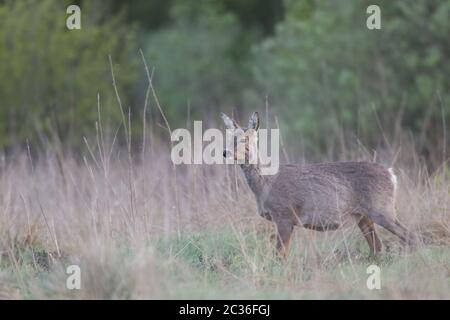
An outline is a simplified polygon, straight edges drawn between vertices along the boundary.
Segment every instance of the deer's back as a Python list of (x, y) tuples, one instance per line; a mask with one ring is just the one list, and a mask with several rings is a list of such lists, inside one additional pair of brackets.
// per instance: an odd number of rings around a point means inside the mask
[(288, 165), (280, 166), (278, 174), (270, 178), (259, 199), (260, 208), (273, 215), (282, 215), (284, 219), (294, 218), (303, 224), (340, 225), (345, 217), (353, 213), (362, 213), (373, 208), (383, 209), (393, 205), (394, 186), (390, 172), (384, 167), (378, 164), (366, 162), (336, 162), (334, 163), (327, 163), (303, 165)]

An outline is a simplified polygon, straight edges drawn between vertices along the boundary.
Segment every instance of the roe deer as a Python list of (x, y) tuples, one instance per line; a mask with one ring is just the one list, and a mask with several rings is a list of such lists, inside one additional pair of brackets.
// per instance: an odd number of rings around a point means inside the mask
[[(250, 118), (247, 128), (240, 127), (234, 120), (222, 113), (221, 116), (226, 126), (233, 134), (233, 141), (228, 145), (223, 153), (224, 157), (242, 161), (240, 165), (249, 186), (256, 198), (259, 214), (275, 224), (277, 233), (277, 250), (285, 259), (294, 226), (298, 225), (318, 231), (335, 230), (342, 226), (346, 220), (352, 219), (357, 223), (369, 245), (371, 255), (376, 255), (381, 249), (382, 245), (375, 231), (374, 223), (382, 226), (397, 236), (405, 242), (411, 245), (415, 243), (415, 238), (394, 217), (394, 202), (397, 180), (392, 168), (388, 169), (376, 163), (364, 162), (342, 162), (301, 165), (280, 165), (278, 173), (271, 176), (263, 176), (260, 171), (259, 164), (249, 164), (250, 154), (256, 150), (259, 117), (256, 111)], [(238, 140), (246, 143), (236, 144)]]

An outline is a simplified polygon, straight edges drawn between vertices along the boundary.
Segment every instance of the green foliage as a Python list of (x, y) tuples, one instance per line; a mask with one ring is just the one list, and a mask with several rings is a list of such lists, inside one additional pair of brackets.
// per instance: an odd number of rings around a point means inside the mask
[(123, 24), (121, 17), (102, 17), (100, 9), (89, 2), (82, 3), (82, 29), (69, 31), (66, 27), (66, 2), (51, 0), (42, 1), (8, 1), (0, 5), (0, 83), (0, 145), (4, 146), (30, 139), (37, 133), (52, 137), (56, 133), (63, 142), (74, 144), (82, 142), (82, 134), (95, 133), (95, 122), (97, 115), (97, 92), (101, 96), (104, 113), (111, 120), (119, 119), (120, 114), (112, 90), (108, 54), (112, 56), (121, 90), (128, 92), (137, 72), (129, 54), (136, 51), (133, 29)]
[[(130, 107), (133, 120), (132, 135), (140, 134), (143, 101), (147, 88), (137, 49), (138, 40), (143, 49), (150, 68), (155, 68), (154, 83), (159, 98), (172, 127), (184, 126), (189, 104), (192, 119), (217, 120), (217, 113), (235, 106), (239, 116), (262, 107), (267, 96), (274, 112), (280, 119), (280, 125), (290, 149), (301, 148), (306, 154), (319, 156), (331, 147), (349, 141), (349, 136), (357, 136), (365, 146), (374, 147), (384, 139), (395, 141), (404, 133), (411, 134), (421, 155), (433, 157), (438, 166), (446, 155), (442, 150), (450, 150), (450, 139), (445, 138), (445, 128), (450, 122), (450, 66), (449, 62), (450, 1), (376, 1), (340, 2), (312, 0), (270, 0), (262, 7), (259, 1), (218, 0), (213, 2), (204, 0), (136, 1), (132, 5), (122, 1), (101, 2), (78, 1), (82, 8), (82, 31), (68, 31), (65, 27), (67, 1), (45, 0), (0, 2), (0, 101), (0, 146), (14, 145), (40, 134), (43, 138), (57, 134), (62, 141), (70, 145), (82, 141), (81, 136), (95, 133), (97, 92), (101, 93), (103, 121), (114, 128), (121, 117), (111, 84), (108, 55), (112, 54), (118, 85), (124, 108)], [(370, 30), (366, 27), (367, 7), (375, 3), (381, 7), (381, 30)], [(141, 68), (141, 79), (137, 78), (137, 68)], [(149, 111), (158, 114), (150, 103)]]
[(217, 7), (204, 1), (180, 1), (173, 9), (171, 14), (174, 23), (151, 34), (146, 46), (146, 53), (150, 64), (155, 67), (155, 82), (161, 101), (171, 120), (178, 124), (186, 118), (187, 105), (190, 104), (193, 116), (205, 118), (210, 111), (215, 118), (217, 112), (221, 107), (238, 103), (249, 74), (242, 63), (242, 55), (247, 51), (243, 47), (250, 48), (251, 33), (242, 35), (243, 31), (232, 14), (220, 11)]
[[(392, 128), (398, 116), (402, 116), (404, 128), (418, 134), (419, 130), (435, 129), (428, 137), (428, 143), (437, 142), (442, 135), (442, 116), (440, 107), (445, 108), (446, 120), (450, 121), (449, 90), (450, 63), (448, 63), (450, 23), (450, 1), (434, 2), (376, 1), (381, 8), (382, 30), (369, 30), (366, 26), (366, 8), (373, 3), (368, 1), (350, 2), (309, 1), (286, 1), (286, 18), (277, 26), (275, 35), (255, 47), (254, 77), (264, 91), (268, 93), (290, 131), (290, 135), (295, 137), (302, 136), (304, 141), (309, 141), (309, 151), (315, 151), (338, 138), (338, 134), (342, 128), (347, 132), (356, 133), (367, 142), (376, 143), (380, 133), (375, 117), (379, 117), (385, 128)], [(427, 113), (430, 117), (429, 124), (423, 124)]]

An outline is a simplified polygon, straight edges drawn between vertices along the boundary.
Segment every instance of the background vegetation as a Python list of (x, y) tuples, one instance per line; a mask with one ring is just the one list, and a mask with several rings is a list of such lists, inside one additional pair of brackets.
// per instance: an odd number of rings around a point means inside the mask
[[(119, 1), (0, 0), (0, 148), (5, 156), (0, 158), (0, 298), (450, 298), (450, 172), (448, 164), (450, 109), (450, 1), (406, 1), (247, 0), (149, 0)], [(261, 112), (264, 127), (279, 127), (282, 131), (282, 161), (293, 162), (344, 160), (370, 160), (393, 166), (399, 177), (398, 218), (419, 236), (420, 244), (414, 249), (405, 248), (390, 233), (379, 230), (386, 249), (377, 259), (370, 259), (362, 235), (352, 226), (333, 232), (319, 233), (302, 229), (297, 231), (286, 264), (274, 256), (270, 239), (272, 225), (257, 216), (254, 198), (235, 166), (172, 166), (169, 156), (166, 116), (171, 128), (190, 127), (194, 119), (216, 127), (222, 110), (243, 121), (254, 109)], [(82, 7), (82, 30), (69, 31), (65, 26), (67, 5), (75, 3)], [(82, 272), (82, 291), (68, 291), (65, 285), (68, 264), (80, 264)], [(382, 267), (382, 290), (371, 291), (366, 288), (366, 266), (375, 263)], [(366, 8), (370, 3), (381, 6), (382, 30), (366, 29)]]
[[(282, 0), (252, 1), (220, 0), (216, 1), (172, 0), (135, 1), (128, 3), (121, 1), (76, 1), (82, 8), (82, 31), (68, 31), (65, 27), (65, 9), (69, 2), (44, 0), (0, 1), (0, 51), (1, 65), (0, 142), (3, 147), (9, 147), (27, 140), (45, 140), (53, 136), (69, 146), (79, 146), (82, 136), (95, 133), (97, 92), (104, 102), (105, 122), (115, 128), (121, 115), (114, 101), (108, 57), (112, 56), (125, 113), (131, 111), (133, 132), (140, 132), (143, 102), (146, 89), (138, 48), (142, 48), (151, 68), (155, 68), (155, 84), (168, 117), (174, 127), (184, 125), (188, 110), (191, 118), (216, 121), (219, 110), (232, 111), (241, 118), (251, 110), (265, 110), (267, 101), (272, 115), (277, 115), (286, 140), (292, 142), (291, 151), (318, 157), (331, 146), (339, 146), (330, 156), (336, 157), (348, 142), (358, 141), (373, 147), (404, 136), (413, 139), (419, 153), (433, 169), (446, 159), (449, 144), (444, 127), (450, 120), (449, 93), (450, 55), (449, 31), (450, 1), (375, 1), (382, 9), (382, 29), (374, 31), (365, 27), (369, 1), (338, 3), (310, 0), (296, 1)], [(148, 117), (160, 115), (150, 107)], [(379, 135), (383, 130), (387, 137)]]

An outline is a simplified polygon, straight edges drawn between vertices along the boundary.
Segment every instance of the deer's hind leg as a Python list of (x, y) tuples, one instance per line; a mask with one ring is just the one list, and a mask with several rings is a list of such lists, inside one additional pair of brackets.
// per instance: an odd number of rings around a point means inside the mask
[(358, 216), (359, 221), (358, 222), (358, 226), (361, 230), (365, 238), (368, 243), (370, 251), (372, 256), (374, 256), (380, 252), (382, 248), (382, 245), (375, 231), (374, 224), (374, 222), (370, 219), (364, 216)]
[(385, 214), (381, 211), (374, 210), (370, 210), (368, 214), (369, 218), (379, 225), (380, 225), (391, 232), (397, 236), (407, 244), (412, 246), (416, 244), (416, 239), (412, 236), (410, 232), (398, 222), (388, 216), (388, 214)]

